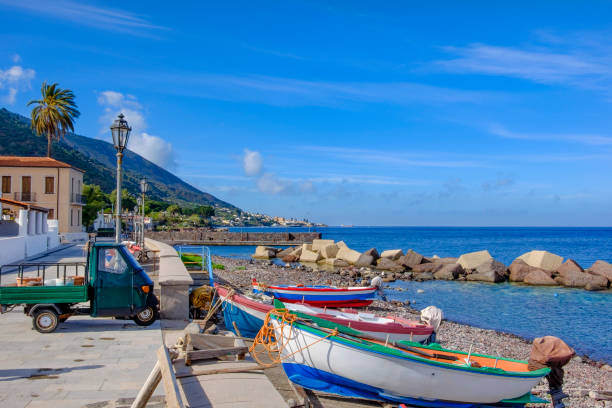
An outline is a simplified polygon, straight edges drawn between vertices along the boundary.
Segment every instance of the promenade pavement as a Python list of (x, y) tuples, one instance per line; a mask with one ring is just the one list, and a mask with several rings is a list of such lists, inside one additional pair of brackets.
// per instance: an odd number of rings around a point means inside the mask
[[(42, 334), (32, 329), (32, 320), (23, 314), (23, 309), (17, 308), (10, 312), (0, 316), (0, 406), (4, 408), (14, 408), (61, 407), (106, 406), (103, 402), (135, 397), (156, 362), (156, 352), (162, 343), (161, 331), (159, 321), (148, 327), (140, 327), (129, 320), (116, 320), (108, 318), (91, 318), (87, 316), (75, 316), (62, 323), (54, 333)], [(49, 255), (36, 261), (53, 262), (67, 262), (84, 261), (83, 247), (75, 246)], [(159, 386), (154, 395), (163, 395), (163, 388)], [(9, 275), (2, 278), (14, 279)]]

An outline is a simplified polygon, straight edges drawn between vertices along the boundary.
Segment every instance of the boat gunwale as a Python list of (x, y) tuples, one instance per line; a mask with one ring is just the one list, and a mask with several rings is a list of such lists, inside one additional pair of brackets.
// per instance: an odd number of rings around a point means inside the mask
[[(361, 342), (356, 341), (332, 335), (321, 330), (300, 323), (296, 321), (291, 325), (319, 337), (325, 337), (329, 340), (374, 353), (416, 362), (455, 370), (471, 372), (476, 374), (491, 375), (518, 378), (532, 378), (543, 377), (549, 373), (550, 369), (547, 367), (532, 371), (521, 372), (517, 371), (508, 371), (500, 369), (493, 369), (489, 367), (483, 367), (461, 366), (454, 364), (433, 360), (418, 356), (399, 350), (377, 344), (364, 339), (359, 339)], [(401, 342), (415, 347), (467, 355), (468, 353), (462, 351), (446, 349), (438, 346), (430, 347), (433, 345), (425, 346), (419, 343), (404, 341)], [(527, 364), (527, 361), (493, 356), (475, 353), (471, 353), (470, 356), (482, 357), (492, 359), (496, 359)], [(278, 321), (279, 316), (272, 316)]]

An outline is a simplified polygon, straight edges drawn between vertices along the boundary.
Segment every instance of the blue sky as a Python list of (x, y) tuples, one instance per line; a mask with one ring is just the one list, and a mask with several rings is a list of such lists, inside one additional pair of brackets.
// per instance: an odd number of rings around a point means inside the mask
[(172, 171), (190, 183), (246, 210), (339, 225), (429, 225), (612, 226), (612, 52), (611, 4), (607, 2), (528, 2), (504, 6), (487, 2), (437, 2), (428, 6), (410, 2), (263, 2), (253, 6), (252, 2), (130, 2), (24, 1), (0, 0), (0, 105), (28, 116), (27, 101), (36, 97), (43, 79), (74, 90), (82, 114), (75, 127), (78, 134), (110, 140), (108, 126), (119, 111), (123, 111), (134, 129), (130, 148)]

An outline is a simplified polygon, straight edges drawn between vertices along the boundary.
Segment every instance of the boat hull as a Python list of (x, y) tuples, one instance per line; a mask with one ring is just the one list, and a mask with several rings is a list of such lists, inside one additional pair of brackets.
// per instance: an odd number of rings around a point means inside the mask
[(253, 292), (266, 294), (286, 303), (302, 303), (319, 307), (331, 307), (335, 308), (348, 307), (362, 307), (370, 305), (376, 297), (377, 288), (373, 287), (345, 288), (323, 287), (276, 286), (268, 286), (260, 285), (255, 282), (253, 284)]
[[(222, 309), (226, 327), (237, 335), (250, 338), (254, 338), (260, 330), (267, 312), (273, 309), (273, 305), (267, 305), (263, 303), (253, 301), (240, 295), (234, 295), (227, 298), (228, 290), (222, 287), (217, 287), (218, 294), (223, 300)], [(237, 326), (238, 332), (236, 330)]]
[(496, 403), (502, 400), (520, 397), (529, 392), (540, 380), (541, 376), (511, 376), (495, 373), (482, 374), (453, 367), (441, 366), (417, 359), (392, 356), (347, 344), (334, 338), (324, 338), (320, 333), (299, 327), (286, 325), (281, 329), (278, 322), (274, 321), (277, 338), (282, 338), (283, 346), (282, 357), (289, 376), (297, 373), (307, 377), (304, 373), (322, 372), (327, 374), (318, 377), (323, 383), (328, 382), (333, 386), (353, 388), (350, 384), (386, 400), (401, 401), (403, 397), (427, 401), (443, 401), (457, 403)]

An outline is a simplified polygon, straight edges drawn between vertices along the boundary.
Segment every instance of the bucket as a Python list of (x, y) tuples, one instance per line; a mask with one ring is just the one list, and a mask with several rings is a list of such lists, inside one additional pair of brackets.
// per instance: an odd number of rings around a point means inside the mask
[(42, 285), (42, 277), (17, 277), (17, 286), (37, 286)]

